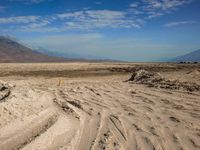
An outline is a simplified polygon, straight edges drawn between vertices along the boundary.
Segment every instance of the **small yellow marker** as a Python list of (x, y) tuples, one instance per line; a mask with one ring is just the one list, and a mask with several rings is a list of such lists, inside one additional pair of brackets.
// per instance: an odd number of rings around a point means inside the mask
[(63, 82), (61, 79), (59, 79), (58, 86), (61, 86)]

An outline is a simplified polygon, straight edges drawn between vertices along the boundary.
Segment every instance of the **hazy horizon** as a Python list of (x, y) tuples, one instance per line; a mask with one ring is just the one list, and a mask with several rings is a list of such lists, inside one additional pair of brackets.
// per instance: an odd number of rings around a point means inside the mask
[(75, 57), (88, 58), (100, 58), (130, 61), (153, 61), (158, 59), (175, 57), (199, 49), (200, 29), (199, 23), (200, 19), (200, 1), (196, 0), (127, 0), (123, 1), (119, 0), (94, 0), (96, 1), (86, 0), (69, 1), (61, 0), (5, 0), (0, 2), (0, 35), (8, 35), (17, 39), (21, 42), (35, 49), (44, 49), (50, 52), (56, 52), (61, 54)]

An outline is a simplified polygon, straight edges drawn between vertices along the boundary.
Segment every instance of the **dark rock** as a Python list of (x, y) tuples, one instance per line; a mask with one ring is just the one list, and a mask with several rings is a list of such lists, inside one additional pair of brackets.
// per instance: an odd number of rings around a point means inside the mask
[(0, 82), (0, 101), (4, 99), (10, 95), (10, 91), (11, 87), (9, 87), (9, 86), (5, 84)]

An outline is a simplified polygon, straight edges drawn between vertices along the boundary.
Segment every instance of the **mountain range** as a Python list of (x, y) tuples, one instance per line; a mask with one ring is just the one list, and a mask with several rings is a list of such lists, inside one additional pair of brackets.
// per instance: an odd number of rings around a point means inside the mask
[[(57, 62), (76, 61), (82, 61), (99, 62), (104, 61), (111, 62), (115, 62), (118, 60), (103, 59), (99, 59), (91, 60), (79, 58), (67, 58), (67, 56), (63, 55), (60, 54), (56, 52), (52, 53), (48, 52), (48, 50), (43, 50), (40, 52), (27, 47), (20, 43), (16, 41), (6, 37), (0, 36), (0, 63), (11, 62)], [(200, 62), (200, 49), (190, 53), (174, 58), (169, 58), (161, 59), (158, 61), (171, 62)]]
[(24, 63), (39, 62), (82, 62), (104, 62), (102, 61), (109, 62), (120, 62), (119, 60), (105, 59), (86, 59), (75, 56), (74, 56), (70, 54), (68, 56), (65, 54), (57, 52), (51, 52), (42, 48), (38, 50), (32, 50), (32, 49), (27, 47), (22, 44), (21, 44), (15, 40), (13, 40), (10, 38), (2, 36), (0, 36), (0, 63), (20, 63), (26, 62)]
[(195, 51), (194, 51), (184, 55), (176, 57), (177, 58), (172, 59), (173, 62), (200, 62), (200, 49)]
[(10, 39), (11, 38), (4, 37), (0, 37), (0, 61), (1, 63), (6, 62), (59, 62), (66, 61), (66, 59), (64, 58), (51, 56), (44, 54), (41, 53), (33, 50), (15, 41)]

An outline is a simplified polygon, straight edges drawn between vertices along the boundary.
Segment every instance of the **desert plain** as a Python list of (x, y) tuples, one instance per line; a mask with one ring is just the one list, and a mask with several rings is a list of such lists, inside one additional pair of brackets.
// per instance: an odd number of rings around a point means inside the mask
[(200, 64), (151, 63), (113, 63), (109, 62), (93, 63), (77, 63), (27, 63), (0, 64), (0, 150), (81, 150), (162, 150), (195, 150), (200, 149)]

